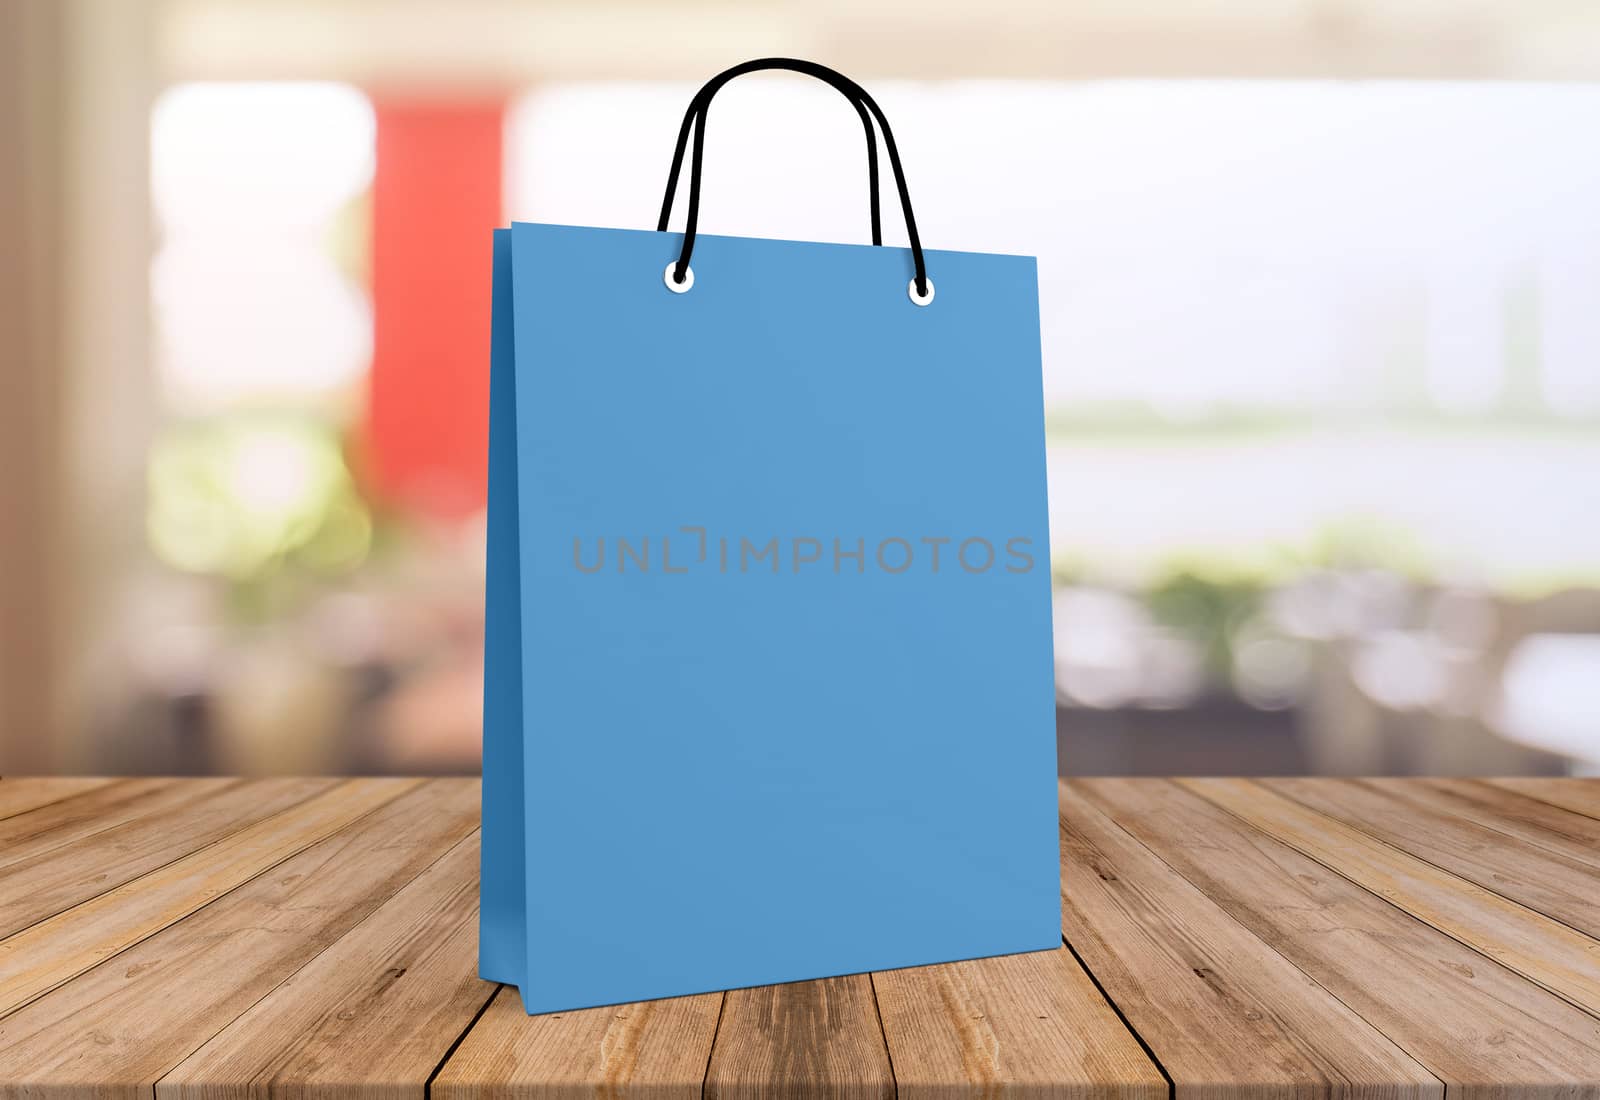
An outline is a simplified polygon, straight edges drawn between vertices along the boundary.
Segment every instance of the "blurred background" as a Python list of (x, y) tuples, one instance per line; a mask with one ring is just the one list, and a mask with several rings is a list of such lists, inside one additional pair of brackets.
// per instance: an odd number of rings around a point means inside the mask
[[(1600, 755), (1600, 8), (1577, 0), (1222, 0), (1039, 0), (977, 7), (948, 0), (526, 0), (0, 0), (0, 772), (468, 772), (479, 768), (490, 229), (510, 219), (651, 228), (678, 123), (693, 88), (727, 64), (770, 53), (816, 58), (868, 84), (895, 124), (924, 237), (931, 247), (1038, 255), (1049, 448), (1060, 766), (1073, 774), (1595, 773)], [(727, 88), (708, 142), (702, 230), (847, 242), (868, 239), (860, 131), (849, 106), (823, 85), (763, 74)]]

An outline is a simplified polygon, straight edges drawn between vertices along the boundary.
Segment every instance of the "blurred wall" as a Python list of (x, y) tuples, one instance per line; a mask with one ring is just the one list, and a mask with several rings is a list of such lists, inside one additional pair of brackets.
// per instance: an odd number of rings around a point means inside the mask
[(580, 3), (573, 0), (410, 0), (404, 3), (372, 3), (367, 0), (167, 0), (163, 7), (161, 49), (173, 73), (188, 79), (248, 77), (342, 79), (365, 83), (401, 78), (414, 85), (521, 85), (544, 79), (633, 78), (702, 78), (717, 68), (755, 56), (785, 54), (818, 59), (861, 78), (1372, 77), (1467, 79), (1583, 80), (1600, 78), (1600, 10), (1583, 0), (1238, 0), (1201, 4), (1170, 0), (1025, 0), (979, 5), (961, 0), (691, 0)]
[(0, 142), (9, 162), (0, 177), (0, 330), (7, 334), (0, 366), (0, 767), (0, 774), (72, 767), (72, 732), (82, 727), (83, 679), (94, 675), (95, 618), (142, 546), (141, 491), (150, 397), (147, 378), (148, 114), (154, 83), (151, 8), (118, 0), (9, 0), (0, 6)]
[[(0, 174), (0, 330), (9, 334), (0, 380), (0, 631), (0, 772), (41, 764), (37, 746), (47, 743), (53, 730), (49, 713), (52, 639), (47, 594), (55, 581), (49, 542), (32, 533), (57, 530), (58, 522), (51, 492), (60, 482), (50, 437), (60, 401), (51, 366), (59, 357), (59, 265), (54, 249), (60, 219), (50, 200), (62, 181), (59, 148), (51, 122), (60, 114), (60, 91), (47, 68), (61, 37), (60, 18), (48, 3), (25, 3), (0, 6), (0, 142), (27, 166)], [(35, 736), (25, 739), (19, 731), (32, 729)]]
[(1532, 0), (1518, 5), (1469, 0), (1236, 0), (1198, 6), (1173, 0), (1032, 0), (984, 7), (952, 0), (797, 0), (590, 3), (562, 0), (6, 0), (0, 3), (0, 146), (9, 153), (0, 178), (0, 494), (0, 772), (72, 769), (86, 686), (98, 675), (97, 630), (126, 571), (143, 556), (143, 467), (152, 421), (148, 321), (150, 103), (156, 90), (176, 81), (313, 78), (450, 98), (527, 88), (547, 80), (702, 78), (722, 66), (765, 53), (815, 57), (864, 79), (1212, 77), (1600, 80), (1600, 7), (1583, 0)]

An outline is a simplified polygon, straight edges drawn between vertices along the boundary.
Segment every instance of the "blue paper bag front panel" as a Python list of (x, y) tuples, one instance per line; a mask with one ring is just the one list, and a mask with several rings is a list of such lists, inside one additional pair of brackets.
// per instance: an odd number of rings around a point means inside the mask
[(927, 251), (936, 300), (923, 308), (908, 299), (909, 253), (901, 249), (700, 236), (688, 293), (671, 293), (662, 274), (682, 243), (678, 235), (517, 223), (497, 241), (486, 770), (484, 976), (517, 984), (530, 1013), (1053, 947), (1060, 944), (1050, 590), (1036, 273), (1032, 258)]

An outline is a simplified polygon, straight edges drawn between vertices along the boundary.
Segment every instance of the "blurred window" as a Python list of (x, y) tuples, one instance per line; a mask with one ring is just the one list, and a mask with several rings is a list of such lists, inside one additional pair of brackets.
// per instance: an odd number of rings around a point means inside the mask
[[(1354, 537), (1379, 546), (1392, 564), (1510, 584), (1593, 578), (1600, 565), (1600, 477), (1574, 477), (1600, 467), (1600, 144), (1580, 138), (1600, 127), (1600, 88), (1572, 85), (1268, 82), (877, 82), (872, 88), (896, 128), (924, 240), (933, 248), (1023, 252), (1039, 256), (1056, 552), (1094, 570), (1144, 575), (1185, 554), (1256, 563)], [(824, 86), (791, 80), (732, 84), (717, 97), (707, 143), (701, 229), (709, 232), (864, 242), (867, 238), (863, 139), (849, 106)], [(690, 84), (551, 84), (526, 95), (511, 114), (507, 147), (508, 211), (515, 219), (651, 227)], [(891, 242), (905, 239), (886, 184), (884, 226)]]
[(365, 221), (361, 207), (373, 174), (374, 123), (366, 97), (350, 86), (312, 83), (212, 84), (176, 85), (159, 99), (152, 118), (152, 188), (161, 240), (152, 275), (159, 343), (157, 361), (164, 403), (174, 413), (207, 413), (265, 399), (304, 403), (350, 400), (370, 355), (370, 312), (364, 287)]
[(1600, 683), (1595, 674), (1600, 667), (1600, 634), (1534, 634), (1520, 641), (1511, 653), (1505, 667), (1501, 701), (1496, 720), (1496, 726), (1514, 740), (1595, 763), (1600, 763)]
[(158, 557), (179, 569), (247, 584), (275, 573), (286, 560), (318, 572), (348, 568), (366, 555), (372, 525), (345, 463), (344, 437), (356, 412), (371, 353), (371, 312), (366, 289), (366, 198), (374, 167), (374, 115), (365, 97), (351, 86), (323, 83), (195, 83), (175, 86), (159, 97), (152, 114), (151, 171), (159, 240), (151, 270), (161, 417), (150, 459), (149, 538)]

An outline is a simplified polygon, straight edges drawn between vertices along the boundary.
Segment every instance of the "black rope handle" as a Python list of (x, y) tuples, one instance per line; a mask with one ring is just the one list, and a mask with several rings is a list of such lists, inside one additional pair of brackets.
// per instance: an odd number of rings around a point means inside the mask
[[(914, 286), (918, 297), (927, 297), (929, 292), (924, 257), (903, 169), (891, 128), (881, 108), (861, 86), (836, 71), (812, 62), (790, 58), (765, 58), (746, 62), (728, 69), (709, 80), (695, 96), (685, 117), (671, 168), (658, 230), (664, 232), (680, 172), (689, 129), (696, 120), (690, 176), (689, 199), (683, 245), (672, 275), (673, 282), (682, 284), (686, 278), (697, 230), (704, 141), (711, 100), (721, 87), (736, 77), (753, 71), (772, 70), (792, 71), (820, 79), (838, 89), (860, 107), (865, 107), (881, 128), (885, 147), (888, 152), (905, 221), (915, 269)], [(875, 148), (869, 148), (875, 168)]]
[[(879, 188), (879, 168), (876, 137), (871, 116), (863, 103), (839, 85), (834, 85), (845, 96), (857, 113), (862, 124), (866, 143), (869, 184), (869, 210), (871, 239), (874, 246), (882, 245)], [(681, 123), (667, 185), (657, 225), (657, 232), (666, 232), (675, 195), (678, 180), (692, 125), (703, 117), (704, 89), (693, 97)]]

